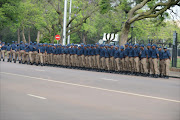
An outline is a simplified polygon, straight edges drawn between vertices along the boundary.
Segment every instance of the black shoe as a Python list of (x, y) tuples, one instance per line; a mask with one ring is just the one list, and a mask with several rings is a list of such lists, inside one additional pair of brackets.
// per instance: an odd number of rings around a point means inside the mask
[(15, 59), (14, 62), (15, 63), (16, 63)]
[(21, 62), (22, 61), (19, 61), (19, 65)]
[(154, 78), (158, 78), (158, 75), (156, 74), (155, 73)]
[(1, 62), (1, 58), (0, 60)]
[(3, 61), (5, 61), (4, 58)]

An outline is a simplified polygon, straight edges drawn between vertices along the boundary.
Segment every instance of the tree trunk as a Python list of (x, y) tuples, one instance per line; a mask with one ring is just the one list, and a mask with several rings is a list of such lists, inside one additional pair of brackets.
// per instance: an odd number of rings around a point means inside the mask
[(38, 31), (37, 34), (37, 43), (41, 42), (40, 41), (40, 31)]
[(17, 31), (18, 40), (18, 44), (20, 44), (20, 32), (19, 27)]
[(63, 30), (62, 28), (60, 33), (61, 39), (59, 40), (59, 44), (64, 44), (62, 43), (63, 41)]
[(27, 43), (26, 40), (24, 32), (24, 28), (23, 26), (22, 33), (22, 39), (24, 43)]
[(83, 35), (83, 43), (86, 44), (86, 36), (84, 32)]
[(128, 34), (130, 30), (130, 24), (126, 23), (125, 23), (122, 30), (120, 39), (119, 44), (119, 45), (123, 45), (127, 43), (128, 38)]
[(30, 29), (29, 27), (28, 34), (28, 39), (29, 45), (31, 40), (30, 33)]

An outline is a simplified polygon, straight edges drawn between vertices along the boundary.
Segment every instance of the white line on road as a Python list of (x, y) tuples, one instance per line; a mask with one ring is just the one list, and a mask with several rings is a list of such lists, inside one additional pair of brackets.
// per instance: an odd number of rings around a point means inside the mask
[(34, 69), (36, 71), (44, 71), (46, 70)]
[(1, 73), (11, 75), (22, 77), (34, 79), (38, 79), (39, 80), (51, 82), (63, 84), (75, 86), (94, 89), (105, 91), (117, 93), (124, 94), (128, 95), (141, 97), (154, 99), (159, 100), (167, 101), (171, 102), (180, 103), (180, 101), (178, 100), (169, 99), (165, 98), (152, 96), (140, 94), (128, 92), (121, 91), (108, 89), (96, 87), (90, 86), (79, 84), (71, 83), (60, 81), (52, 80), (41, 78), (34, 77), (28, 76), (17, 74), (10, 73), (4, 72), (0, 72)]
[(101, 79), (109, 81), (117, 81), (119, 80), (109, 79), (105, 78), (101, 78)]
[(38, 95), (26, 94), (29, 96), (35, 97), (41, 99), (47, 99), (45, 97), (37, 96)]

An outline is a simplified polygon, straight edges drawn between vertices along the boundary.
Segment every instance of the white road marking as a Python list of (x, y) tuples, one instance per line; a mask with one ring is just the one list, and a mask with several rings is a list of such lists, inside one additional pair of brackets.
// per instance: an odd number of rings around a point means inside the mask
[(46, 70), (34, 69), (36, 71), (44, 71)]
[(105, 78), (101, 78), (101, 79), (109, 81), (117, 81), (119, 80), (109, 79)]
[(28, 96), (35, 97), (41, 99), (47, 99), (45, 97), (37, 96), (38, 95), (27, 94)]
[(75, 86), (94, 89), (105, 91), (117, 93), (124, 94), (128, 95), (141, 97), (154, 99), (158, 100), (167, 101), (171, 102), (180, 103), (180, 101), (178, 100), (169, 99), (165, 98), (152, 96), (140, 94), (128, 92), (115, 90), (108, 89), (97, 87), (90, 86), (79, 84), (71, 83), (60, 81), (52, 80), (41, 78), (34, 77), (28, 76), (17, 74), (12, 73), (0, 72), (1, 73), (11, 75), (22, 77), (34, 79), (38, 79), (39, 80), (51, 82), (63, 84)]

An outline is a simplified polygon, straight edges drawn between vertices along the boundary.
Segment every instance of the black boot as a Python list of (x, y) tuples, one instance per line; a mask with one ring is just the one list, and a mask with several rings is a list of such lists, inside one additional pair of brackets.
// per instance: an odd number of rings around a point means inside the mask
[(5, 61), (4, 58), (3, 61)]

